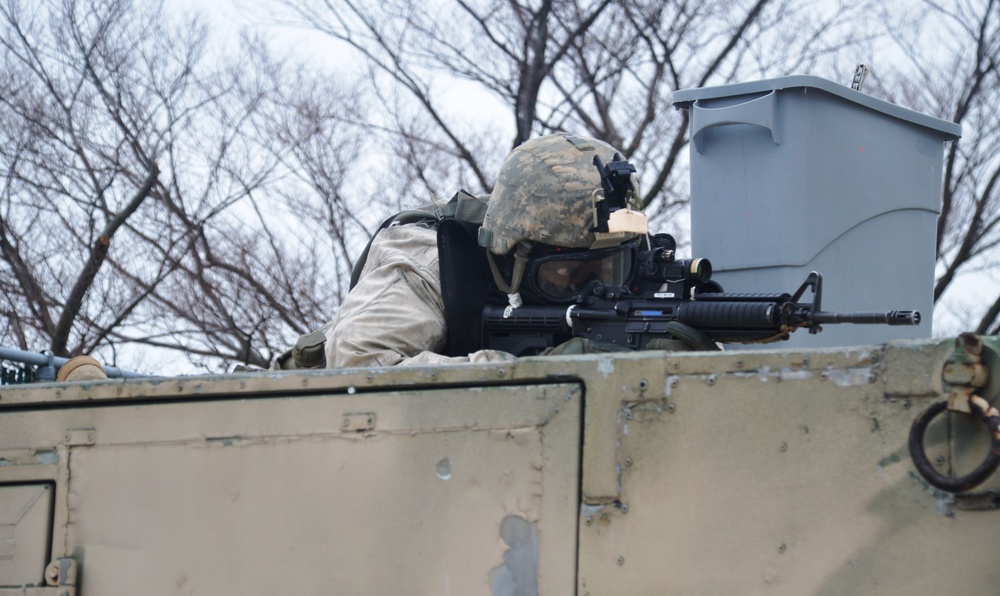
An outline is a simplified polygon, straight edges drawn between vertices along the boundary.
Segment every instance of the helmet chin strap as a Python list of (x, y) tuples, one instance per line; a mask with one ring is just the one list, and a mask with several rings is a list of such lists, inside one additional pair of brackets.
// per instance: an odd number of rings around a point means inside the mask
[(508, 297), (509, 305), (506, 311), (508, 313), (522, 305), (519, 289), (528, 261), (528, 257), (533, 244), (529, 241), (521, 240), (516, 247), (514, 255), (514, 266), (511, 283), (507, 284), (495, 261), (495, 255), (487, 250), (487, 257), (494, 280), (500, 290), (506, 293)]

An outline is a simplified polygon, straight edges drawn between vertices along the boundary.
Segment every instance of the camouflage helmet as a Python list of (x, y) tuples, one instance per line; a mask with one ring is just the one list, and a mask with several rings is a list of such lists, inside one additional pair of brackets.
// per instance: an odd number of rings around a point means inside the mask
[[(507, 254), (521, 241), (536, 242), (568, 248), (594, 248), (599, 239), (591, 229), (595, 223), (594, 209), (595, 191), (601, 190), (601, 177), (594, 161), (595, 154), (608, 164), (618, 151), (609, 144), (595, 139), (561, 133), (530, 139), (510, 152), (501, 167), (479, 235), (479, 244), (497, 255)], [(635, 236), (630, 233), (612, 242), (616, 245)]]

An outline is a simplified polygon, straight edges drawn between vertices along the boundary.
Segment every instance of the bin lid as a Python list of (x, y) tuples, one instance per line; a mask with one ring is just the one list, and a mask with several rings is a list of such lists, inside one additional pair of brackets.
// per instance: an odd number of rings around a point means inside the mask
[(707, 87), (677, 90), (671, 96), (671, 102), (676, 108), (688, 109), (696, 100), (713, 99), (764, 93), (775, 90), (799, 88), (814, 88), (898, 119), (938, 131), (944, 135), (946, 140), (954, 141), (961, 137), (962, 125), (918, 112), (884, 101), (821, 77), (809, 75), (793, 75), (777, 78)]

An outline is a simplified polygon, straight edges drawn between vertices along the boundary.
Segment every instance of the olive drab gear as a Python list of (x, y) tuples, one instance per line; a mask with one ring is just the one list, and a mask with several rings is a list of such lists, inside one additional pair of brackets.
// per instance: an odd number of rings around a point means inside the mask
[(612, 146), (599, 140), (564, 134), (554, 134), (527, 141), (513, 150), (502, 164), (479, 234), (479, 243), (497, 255), (505, 255), (518, 246), (527, 243), (540, 243), (567, 248), (597, 248), (617, 245), (635, 237), (638, 233), (622, 233), (609, 240), (600, 237), (591, 229), (595, 227), (595, 202), (603, 199), (601, 177), (593, 158), (598, 155), (603, 162), (612, 162), (619, 152)]
[(326, 362), (324, 353), (325, 335), (330, 326), (329, 322), (319, 328), (299, 337), (292, 349), (286, 351), (277, 357), (271, 368), (275, 370), (293, 370), (319, 368), (325, 367)]

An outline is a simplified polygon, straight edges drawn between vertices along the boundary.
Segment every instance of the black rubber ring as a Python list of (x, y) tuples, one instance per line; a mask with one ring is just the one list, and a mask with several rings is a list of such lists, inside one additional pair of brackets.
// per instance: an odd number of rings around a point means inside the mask
[(983, 411), (980, 415), (990, 429), (991, 443), (990, 453), (978, 467), (966, 476), (954, 478), (941, 475), (932, 466), (925, 452), (923, 442), (925, 432), (931, 420), (948, 409), (948, 401), (942, 401), (932, 405), (914, 421), (910, 432), (908, 446), (911, 457), (918, 472), (929, 483), (937, 488), (953, 493), (967, 492), (977, 487), (990, 477), (1000, 466), (1000, 442), (995, 431), (999, 421), (993, 420)]

